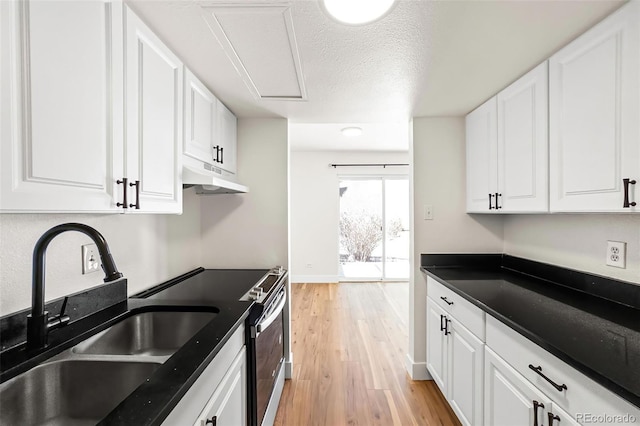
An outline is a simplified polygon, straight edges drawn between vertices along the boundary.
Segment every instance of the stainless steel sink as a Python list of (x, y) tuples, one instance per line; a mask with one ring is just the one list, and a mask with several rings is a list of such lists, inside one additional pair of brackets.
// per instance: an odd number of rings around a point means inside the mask
[(172, 355), (205, 325), (215, 317), (216, 313), (204, 312), (171, 312), (157, 311), (135, 315), (120, 322), (74, 347), (73, 352), (79, 354), (126, 355), (164, 356)]
[(0, 386), (0, 425), (63, 425), (67, 426), (86, 425), (95, 425), (153, 373), (162, 364), (149, 362), (130, 362), (79, 360), (63, 360), (41, 365), (5, 383)]

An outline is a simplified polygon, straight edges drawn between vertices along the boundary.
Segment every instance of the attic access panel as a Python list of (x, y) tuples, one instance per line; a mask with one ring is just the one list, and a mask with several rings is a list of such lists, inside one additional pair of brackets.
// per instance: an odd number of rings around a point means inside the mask
[(281, 4), (263, 4), (258, 5), (232, 4), (202, 5), (203, 17), (254, 97), (263, 100), (307, 100), (299, 52), (295, 35), (290, 6)]

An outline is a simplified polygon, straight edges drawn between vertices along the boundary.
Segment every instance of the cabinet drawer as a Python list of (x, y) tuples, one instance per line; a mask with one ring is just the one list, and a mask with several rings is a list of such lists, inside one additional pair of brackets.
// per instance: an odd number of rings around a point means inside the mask
[[(616, 415), (627, 416), (631, 415), (635, 417), (636, 421), (640, 422), (640, 409), (634, 406), (595, 382), (564, 362), (493, 317), (488, 315), (486, 321), (486, 344), (516, 370), (535, 386), (547, 395), (573, 418), (580, 419), (587, 415), (603, 415), (614, 420)], [(541, 372), (560, 386), (565, 384), (566, 388), (560, 391), (528, 366), (542, 367)], [(617, 424), (604, 422), (599, 424)]]
[(451, 290), (439, 283), (431, 277), (427, 277), (427, 294), (440, 306), (447, 312), (451, 314), (454, 318), (468, 329), (483, 342), (485, 341), (485, 313), (479, 308), (475, 306)]

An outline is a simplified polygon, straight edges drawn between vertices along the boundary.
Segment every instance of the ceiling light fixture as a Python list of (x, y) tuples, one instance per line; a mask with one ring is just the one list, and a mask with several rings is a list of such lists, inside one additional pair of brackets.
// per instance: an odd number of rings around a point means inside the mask
[(347, 127), (342, 129), (341, 130), (341, 131), (344, 136), (351, 137), (359, 136), (363, 134), (362, 128), (358, 127)]
[(325, 10), (335, 19), (343, 23), (354, 25), (359, 25), (372, 22), (382, 17), (389, 11), (397, 0), (322, 0)]

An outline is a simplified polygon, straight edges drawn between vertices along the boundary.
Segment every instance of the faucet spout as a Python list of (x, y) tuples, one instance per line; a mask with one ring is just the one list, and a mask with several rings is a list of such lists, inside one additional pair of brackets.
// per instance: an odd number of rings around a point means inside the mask
[(97, 246), (105, 275), (104, 282), (114, 281), (124, 276), (117, 269), (107, 243), (103, 236), (95, 229), (87, 225), (76, 223), (65, 223), (54, 227), (45, 232), (36, 243), (33, 253), (32, 288), (32, 309), (27, 321), (27, 350), (34, 350), (46, 347), (47, 343), (48, 331), (68, 322), (56, 317), (49, 320), (48, 312), (44, 310), (45, 288), (45, 257), (48, 244), (58, 235), (67, 231), (77, 231), (83, 233), (91, 238)]

